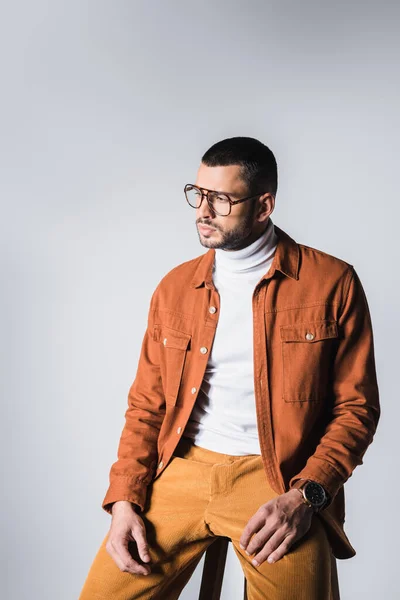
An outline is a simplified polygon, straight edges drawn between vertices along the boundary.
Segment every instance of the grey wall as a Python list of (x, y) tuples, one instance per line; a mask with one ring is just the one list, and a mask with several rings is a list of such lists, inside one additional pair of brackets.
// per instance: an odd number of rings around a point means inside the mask
[[(110, 517), (101, 509), (110, 466), (114, 462), (129, 389), (135, 373), (151, 293), (161, 277), (176, 264), (205, 252), (197, 237), (194, 211), (184, 203), (183, 184), (194, 180), (201, 154), (216, 140), (237, 135), (254, 135), (272, 148), (278, 160), (280, 181), (273, 221), (298, 241), (322, 249), (354, 264), (364, 284), (373, 320), (383, 414), (375, 440), (346, 486), (346, 530), (358, 553), (353, 559), (338, 562), (342, 600), (396, 598), (399, 478), (395, 477), (399, 410), (397, 383), (399, 280), (398, 223), (399, 153), (398, 6), (391, 2), (243, 1), (166, 2), (69, 0), (1, 2), (0, 27), (0, 109), (1, 287), (2, 452), (3, 462), (2, 513), (2, 587), (7, 600), (76, 599), (98, 546), (110, 526)], [(229, 553), (223, 600), (242, 598), (242, 574), (234, 553)], [(196, 598), (203, 559), (181, 597), (185, 600)]]

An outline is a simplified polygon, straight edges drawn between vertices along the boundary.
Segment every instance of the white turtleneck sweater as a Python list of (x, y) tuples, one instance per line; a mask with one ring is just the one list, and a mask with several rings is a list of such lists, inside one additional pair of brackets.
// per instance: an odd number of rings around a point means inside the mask
[(189, 437), (198, 446), (226, 454), (235, 455), (261, 454), (258, 435), (254, 388), (253, 343), (253, 321), (252, 296), (256, 285), (270, 268), (277, 244), (277, 237), (270, 217), (264, 233), (252, 244), (240, 250), (232, 251), (216, 249), (213, 270), (213, 282), (220, 296), (220, 313), (214, 341), (210, 352), (207, 366), (197, 399), (184, 432), (184, 437)]

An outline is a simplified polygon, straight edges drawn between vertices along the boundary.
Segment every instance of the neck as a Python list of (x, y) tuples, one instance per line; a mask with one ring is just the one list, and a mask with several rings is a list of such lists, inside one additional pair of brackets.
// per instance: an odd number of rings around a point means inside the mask
[(274, 226), (270, 217), (267, 226), (263, 233), (253, 242), (249, 245), (239, 250), (229, 251), (221, 249), (215, 249), (215, 263), (217, 267), (225, 271), (236, 272), (248, 272), (257, 269), (269, 260), (276, 247), (277, 237), (274, 230)]

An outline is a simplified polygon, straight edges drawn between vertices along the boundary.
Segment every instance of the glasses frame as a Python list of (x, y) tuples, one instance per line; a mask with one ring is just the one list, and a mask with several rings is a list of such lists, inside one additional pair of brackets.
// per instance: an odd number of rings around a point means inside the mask
[[(203, 201), (203, 197), (205, 196), (209, 207), (214, 213), (220, 216), (230, 216), (231, 212), (232, 205), (238, 204), (250, 199), (258, 197), (262, 195), (262, 193), (260, 193), (237, 200), (232, 200), (228, 194), (223, 192), (219, 192), (215, 190), (210, 190), (205, 188), (201, 188), (193, 184), (187, 183), (184, 188), (185, 197), (189, 205), (193, 208), (200, 208)], [(208, 196), (209, 191), (210, 192), (226, 196), (229, 202), (229, 211), (227, 215), (222, 215), (216, 211), (209, 201)], [(193, 207), (189, 202), (186, 193), (186, 188), (189, 186), (196, 189), (200, 191), (201, 195), (201, 199), (200, 203), (198, 207)]]

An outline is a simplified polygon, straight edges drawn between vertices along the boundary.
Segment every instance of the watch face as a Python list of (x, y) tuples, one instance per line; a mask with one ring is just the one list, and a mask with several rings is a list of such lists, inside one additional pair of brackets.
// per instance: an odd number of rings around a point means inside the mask
[(324, 488), (319, 484), (315, 482), (308, 482), (304, 487), (304, 492), (307, 499), (315, 506), (321, 506), (325, 501), (326, 497)]

